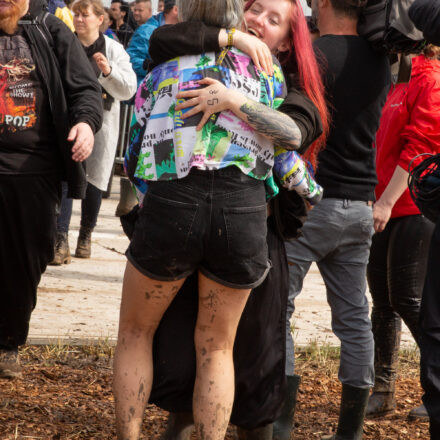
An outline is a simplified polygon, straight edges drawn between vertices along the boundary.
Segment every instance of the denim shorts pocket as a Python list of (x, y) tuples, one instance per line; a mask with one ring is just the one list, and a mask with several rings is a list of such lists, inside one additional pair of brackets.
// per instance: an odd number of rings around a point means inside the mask
[(198, 209), (198, 204), (171, 200), (152, 193), (147, 193), (144, 202), (141, 215), (143, 219), (142, 224), (142, 228), (143, 242), (153, 251), (159, 255), (170, 254), (181, 251), (186, 250), (193, 225)]
[(267, 226), (267, 209), (266, 205), (262, 205), (251, 207), (224, 207), (223, 212), (226, 229), (228, 252), (230, 255), (237, 256), (241, 258), (250, 259), (254, 258), (260, 254), (265, 248), (266, 244)]

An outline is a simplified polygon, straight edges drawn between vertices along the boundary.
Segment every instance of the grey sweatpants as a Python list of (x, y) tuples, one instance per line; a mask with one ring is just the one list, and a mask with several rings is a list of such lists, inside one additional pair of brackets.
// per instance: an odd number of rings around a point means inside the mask
[(361, 388), (373, 387), (374, 381), (374, 345), (366, 293), (366, 270), (373, 231), (372, 207), (365, 202), (326, 198), (313, 208), (302, 230), (303, 235), (298, 239), (287, 242), (286, 247), (289, 265), (290, 279), (289, 301), (287, 311), (287, 344), (286, 375), (292, 375), (294, 370), (294, 348), (290, 325), (290, 319), (294, 311), (294, 300), (302, 290), (303, 281), (312, 263), (316, 262), (325, 284), (327, 293), (327, 300), (331, 309), (332, 329), (341, 342), (341, 355), (339, 373), (339, 379), (342, 383)]

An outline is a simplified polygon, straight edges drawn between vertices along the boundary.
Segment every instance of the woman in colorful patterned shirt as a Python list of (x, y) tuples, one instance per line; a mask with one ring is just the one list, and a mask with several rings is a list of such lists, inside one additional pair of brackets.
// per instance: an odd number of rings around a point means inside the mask
[[(230, 87), (242, 91), (253, 103), (244, 103), (261, 114), (273, 114), (269, 107), (276, 107), (285, 95), (284, 80), (279, 66), (274, 66), (275, 75), (271, 77), (258, 72), (248, 56), (233, 48), (222, 52), (177, 58), (156, 68), (143, 82), (136, 97), (137, 138), (139, 157), (128, 166), (138, 179), (148, 181), (148, 188), (130, 246), (127, 252), (128, 262), (124, 282), (118, 343), (115, 358), (115, 375), (114, 384), (118, 438), (136, 439), (139, 435), (144, 406), (148, 399), (152, 380), (152, 339), (160, 319), (187, 276), (199, 270), (199, 310), (195, 336), (197, 356), (197, 376), (194, 393), (194, 414), (198, 438), (224, 439), (232, 405), (234, 385), (232, 350), (237, 325), (251, 289), (263, 281), (270, 267), (267, 256), (266, 233), (266, 210), (264, 181), (270, 173), (275, 158), (271, 140), (258, 134), (232, 112), (226, 111), (214, 116), (201, 131), (195, 130), (202, 116), (181, 119), (184, 112), (175, 110), (177, 92), (197, 87), (200, 80), (207, 77), (217, 79)], [(208, 1), (187, 0), (179, 4), (180, 18), (197, 20), (228, 28), (241, 24), (243, 11), (241, 0)], [(290, 128), (294, 125), (289, 117), (279, 114), (278, 122)], [(213, 105), (217, 98), (212, 94)]]

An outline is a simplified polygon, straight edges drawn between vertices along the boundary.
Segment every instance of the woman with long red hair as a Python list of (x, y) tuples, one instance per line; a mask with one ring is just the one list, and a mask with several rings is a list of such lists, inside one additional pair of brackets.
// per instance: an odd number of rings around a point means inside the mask
[[(156, 30), (150, 41), (150, 55), (155, 65), (180, 55), (217, 51), (231, 43), (251, 56), (257, 67), (271, 73), (273, 55), (277, 56), (283, 68), (288, 87), (288, 96), (278, 110), (289, 116), (301, 135), (296, 140), (291, 137), (292, 132), (274, 127), (259, 119), (258, 107), (254, 107), (238, 93), (224, 87), (220, 82), (210, 79), (200, 81), (206, 88), (180, 93), (179, 98), (187, 98), (186, 103), (175, 109), (195, 107), (184, 115), (188, 117), (200, 112), (204, 113), (199, 129), (214, 113), (229, 109), (258, 131), (271, 138), (275, 146), (286, 147), (295, 142), (299, 144), (298, 150), (315, 168), (317, 154), (324, 145), (329, 126), (323, 86), (309, 36), (308, 28), (299, 2), (292, 0), (251, 0), (245, 5), (247, 30), (233, 32), (229, 30), (210, 27), (202, 23), (183, 23), (173, 26), (164, 26)], [(234, 351), (236, 392), (231, 422), (239, 426), (239, 439), (280, 440), (290, 438), (294, 408), (299, 381), (298, 376), (285, 377), (285, 325), (288, 288), (288, 275), (283, 238), (274, 224), (281, 225), (282, 232), (291, 236), (294, 232), (285, 229), (306, 214), (303, 203), (295, 193), (284, 192), (271, 206), (273, 215), (268, 219), (268, 245), (273, 267), (264, 283), (252, 291), (238, 328)], [(154, 378), (150, 401), (171, 412), (168, 428), (161, 440), (190, 439), (192, 430), (191, 401), (195, 370), (195, 355), (192, 335), (197, 311), (197, 280), (189, 277), (163, 318), (155, 336), (154, 363)], [(280, 200), (290, 200), (290, 217)]]
[[(279, 107), (279, 111), (291, 116), (300, 127), (303, 138), (302, 146), (298, 151), (316, 168), (318, 153), (325, 145), (330, 125), (324, 87), (306, 21), (299, 0), (249, 0), (245, 5), (245, 14), (246, 28), (241, 31), (236, 30), (232, 40), (233, 45), (251, 56), (258, 67), (271, 73), (271, 56), (276, 55), (283, 69), (288, 88), (288, 95), (283, 104)], [(227, 46), (228, 42), (227, 30), (207, 26), (202, 23), (194, 24), (180, 23), (173, 26), (162, 26), (153, 33), (150, 43), (150, 55), (155, 65), (179, 55), (214, 50)], [(192, 98), (186, 106), (195, 106), (195, 110), (205, 112), (202, 122), (206, 122), (210, 115), (217, 112), (234, 105), (227, 96), (215, 106), (208, 105), (209, 93), (204, 89), (180, 96)], [(298, 118), (299, 114), (306, 111), (302, 106), (304, 97), (308, 98), (314, 105), (322, 125), (322, 133), (312, 144), (303, 130), (311, 129), (311, 135), (316, 137), (316, 128), (304, 126), (302, 118)], [(281, 36), (282, 46), (277, 45)], [(311, 113), (307, 114), (302, 116), (311, 118)], [(298, 97), (299, 91), (304, 96)], [(274, 142), (281, 140), (274, 137)]]

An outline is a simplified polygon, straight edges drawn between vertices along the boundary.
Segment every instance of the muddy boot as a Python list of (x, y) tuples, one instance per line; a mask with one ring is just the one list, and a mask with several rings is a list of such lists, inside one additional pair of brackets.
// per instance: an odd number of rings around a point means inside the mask
[(91, 236), (94, 229), (81, 226), (80, 228), (75, 255), (76, 258), (91, 258)]
[(268, 425), (250, 430), (244, 429), (237, 426), (237, 440), (272, 440), (273, 428), (273, 424), (268, 424)]
[(370, 390), (367, 387), (366, 389), (354, 387), (349, 385), (343, 384), (342, 389), (342, 394), (340, 411), (337, 431), (336, 434), (322, 437), (322, 440), (362, 440), (364, 419)]
[(409, 414), (408, 415), (408, 419), (412, 421), (427, 421), (429, 420), (429, 416), (426, 408), (424, 404), (421, 404), (421, 405), (411, 410)]
[(64, 264), (71, 264), (71, 258), (69, 245), (68, 238), (68, 233), (62, 232), (58, 232), (54, 251), (54, 259), (48, 264), (58, 266)]
[(375, 383), (372, 394), (369, 399), (366, 416), (375, 417), (382, 416), (393, 412), (396, 408), (396, 404), (394, 396), (395, 388), (395, 384), (401, 333), (401, 318), (396, 314), (391, 315), (388, 313), (381, 314), (373, 309), (372, 318), (372, 327), (375, 343)]
[(166, 430), (159, 439), (162, 440), (191, 440), (194, 429), (194, 421), (192, 413), (169, 413)]
[(135, 193), (128, 178), (126, 177), (121, 177), (120, 182), (120, 200), (116, 209), (115, 216), (120, 217), (129, 213), (138, 203)]
[(301, 378), (299, 375), (293, 375), (291, 376), (286, 376), (287, 382), (286, 394), (281, 415), (273, 424), (273, 440), (290, 440), (294, 424), (293, 420), (294, 416), (297, 399), (297, 394)]
[(18, 349), (10, 350), (0, 349), (0, 378), (7, 379), (13, 379), (22, 377), (21, 366), (20, 368)]

